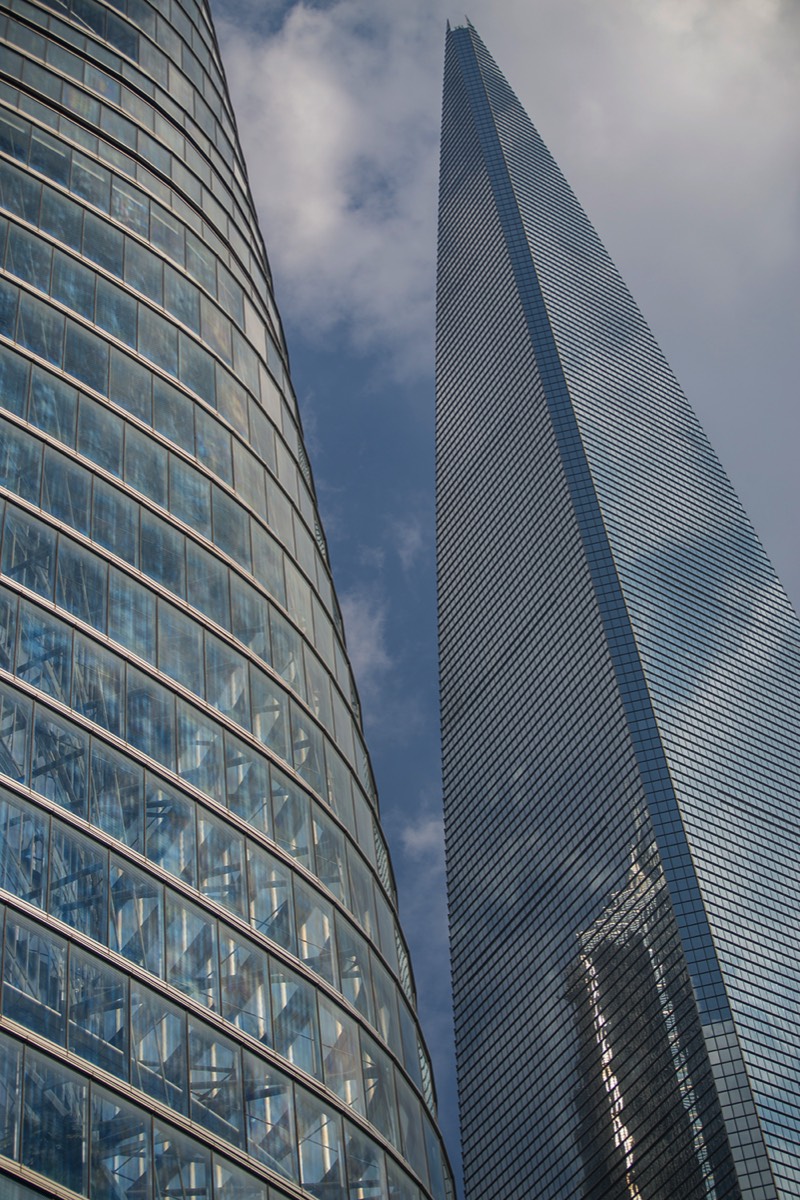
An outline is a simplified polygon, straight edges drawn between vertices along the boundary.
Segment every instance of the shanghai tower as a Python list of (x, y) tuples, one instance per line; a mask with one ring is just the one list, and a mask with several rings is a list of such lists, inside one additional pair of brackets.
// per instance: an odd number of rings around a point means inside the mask
[(41, 1196), (123, 1200), (447, 1200), (453, 1192), (435, 1121), (434, 1093), (368, 756), (279, 317), (208, 5), (204, 0), (10, 0), (0, 5), (0, 969), (0, 1194), (20, 1200)]
[(769, 1200), (799, 1195), (800, 1164), (800, 625), (741, 505), (635, 303), (565, 179), (472, 26), (448, 28), (442, 124), (437, 301), (437, 524), (445, 817), (458, 1070), (467, 1199), (695, 1200), (724, 1197)]

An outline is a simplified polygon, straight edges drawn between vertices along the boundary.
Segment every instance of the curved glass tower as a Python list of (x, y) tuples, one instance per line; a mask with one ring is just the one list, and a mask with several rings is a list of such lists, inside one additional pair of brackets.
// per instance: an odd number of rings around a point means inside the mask
[(434, 1118), (434, 1096), (361, 723), (270, 279), (208, 8), (195, 0), (15, 0), (0, 5), (0, 773), (0, 871), (2, 938), (0, 1009), (0, 1192), (14, 1196), (83, 1196), (98, 1200), (262, 1200), (308, 1196), (326, 1200), (444, 1200), (452, 1193)]
[(800, 1192), (800, 624), (709, 442), (627, 289), (562, 174), (472, 26), (449, 30), (446, 51), (440, 192), (437, 358), (438, 547), (445, 809), (457, 1048), (467, 1197), (512, 1200), (784, 1200)]

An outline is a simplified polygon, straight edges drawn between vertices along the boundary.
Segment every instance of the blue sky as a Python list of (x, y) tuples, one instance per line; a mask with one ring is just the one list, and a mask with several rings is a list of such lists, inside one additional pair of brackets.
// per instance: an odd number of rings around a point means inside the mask
[[(434, 1058), (443, 1130), (457, 1164), (457, 1125), (449, 1000), (437, 721), (433, 515), (433, 326), (438, 128), (445, 19), (460, 22), (464, 14), (437, 0), (329, 0), (319, 3), (215, 0), (214, 8), (242, 139), (271, 260), (340, 600), (343, 606), (399, 889), (404, 926), (411, 942), (424, 1025)], [(800, 80), (800, 9), (789, 0), (476, 0), (469, 14), (596, 224), (707, 429), (795, 602), (800, 601), (797, 355), (800, 278)]]

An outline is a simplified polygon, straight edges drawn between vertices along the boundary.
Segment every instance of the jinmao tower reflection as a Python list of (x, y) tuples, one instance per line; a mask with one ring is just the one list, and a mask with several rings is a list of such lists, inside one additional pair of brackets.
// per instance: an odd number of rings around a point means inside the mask
[(439, 602), (446, 835), (460, 1100), (467, 1200), (682, 1200), (795, 1197), (800, 1189), (800, 625), (732, 487), (629, 293), (565, 180), (474, 29), (448, 29), (442, 129), (437, 302), (437, 453)]
[(201, 0), (11, 0), (0, 5), (0, 826), (0, 1195), (125, 1200), (447, 1200), (452, 1190), (435, 1122), (435, 1100), (367, 751), (277, 311), (208, 6)]

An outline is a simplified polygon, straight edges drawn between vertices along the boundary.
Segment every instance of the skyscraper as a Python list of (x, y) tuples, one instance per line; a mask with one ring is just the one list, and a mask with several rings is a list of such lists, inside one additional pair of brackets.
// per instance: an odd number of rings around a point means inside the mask
[(437, 305), (437, 490), (445, 816), (460, 1099), (467, 1199), (549, 1197), (633, 1200), (796, 1196), (800, 1187), (800, 934), (800, 626), (736, 495), (629, 293), (564, 178), (472, 26), (448, 30), (442, 128)]
[(0, 4), (0, 728), (0, 869), (2, 944), (0, 1015), (0, 1192), (4, 1196), (87, 1196), (95, 1200), (261, 1200), (307, 1196), (328, 1200), (444, 1200), (452, 1192), (434, 1118), (434, 1095), (369, 762), (282, 334), (208, 6), (199, 0), (33, 0)]

